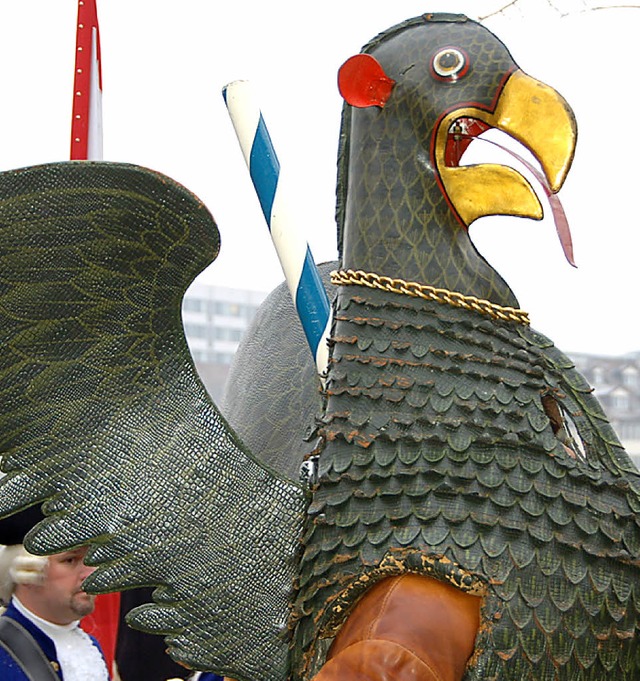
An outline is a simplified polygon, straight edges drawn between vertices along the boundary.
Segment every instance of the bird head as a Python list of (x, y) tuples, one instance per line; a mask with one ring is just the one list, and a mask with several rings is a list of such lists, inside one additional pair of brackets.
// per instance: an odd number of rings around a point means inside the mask
[[(338, 223), (341, 229), (347, 210), (347, 192), (358, 186), (348, 175), (356, 168), (357, 172), (371, 174), (389, 172), (408, 178), (412, 172), (417, 179), (414, 189), (431, 198), (417, 198), (433, 213), (424, 220), (435, 218), (441, 226), (453, 221), (465, 229), (481, 216), (506, 215), (542, 219), (543, 207), (531, 184), (517, 168), (494, 163), (460, 165), (461, 156), (475, 137), (494, 127), (528, 148), (541, 166), (537, 174), (549, 196), (556, 193), (563, 184), (573, 158), (577, 134), (575, 119), (569, 105), (555, 90), (521, 71), (504, 45), (489, 30), (461, 15), (426, 14), (389, 29), (366, 45), (362, 53), (346, 61), (340, 70), (338, 84), (345, 101), (339, 170)], [(570, 259), (570, 239), (561, 236), (566, 255)], [(350, 161), (354, 154), (365, 157), (359, 168)], [(400, 161), (394, 169), (389, 165), (391, 156)]]

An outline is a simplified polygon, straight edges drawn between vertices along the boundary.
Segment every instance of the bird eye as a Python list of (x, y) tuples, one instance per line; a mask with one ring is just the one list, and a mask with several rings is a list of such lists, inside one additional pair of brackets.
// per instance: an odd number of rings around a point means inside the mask
[(465, 75), (468, 69), (468, 56), (458, 48), (448, 47), (437, 52), (434, 56), (432, 62), (432, 67), (434, 75), (441, 80), (455, 81)]

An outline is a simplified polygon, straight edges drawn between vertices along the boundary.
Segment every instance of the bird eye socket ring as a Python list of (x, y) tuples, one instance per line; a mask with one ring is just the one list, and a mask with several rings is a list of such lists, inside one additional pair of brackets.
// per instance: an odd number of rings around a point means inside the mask
[(431, 61), (431, 67), (432, 73), (436, 79), (451, 82), (456, 81), (463, 77), (467, 72), (469, 68), (469, 59), (466, 53), (459, 48), (451, 47), (446, 47), (436, 52)]

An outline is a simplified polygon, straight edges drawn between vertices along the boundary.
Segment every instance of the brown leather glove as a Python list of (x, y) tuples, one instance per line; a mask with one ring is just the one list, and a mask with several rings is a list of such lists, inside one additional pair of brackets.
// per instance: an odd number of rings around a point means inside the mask
[(454, 681), (460, 681), (473, 650), (479, 623), (480, 599), (434, 579), (416, 574), (406, 574), (401, 576), (385, 579), (377, 584), (361, 598), (331, 646), (325, 665), (315, 677), (314, 681)]

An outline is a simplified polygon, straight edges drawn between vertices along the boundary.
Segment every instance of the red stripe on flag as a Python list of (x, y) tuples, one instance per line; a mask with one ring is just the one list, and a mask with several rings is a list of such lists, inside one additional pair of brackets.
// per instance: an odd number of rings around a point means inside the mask
[(95, 30), (99, 85), (102, 90), (102, 82), (99, 31), (96, 4), (96, 0), (79, 0), (78, 8), (75, 70), (72, 115), (71, 144), (70, 160), (86, 160), (88, 156), (91, 94), (92, 46), (93, 35)]

